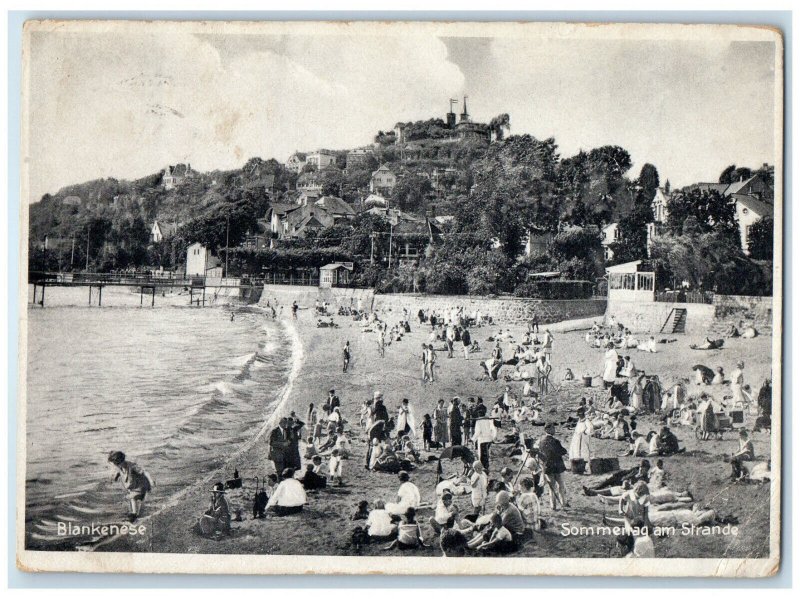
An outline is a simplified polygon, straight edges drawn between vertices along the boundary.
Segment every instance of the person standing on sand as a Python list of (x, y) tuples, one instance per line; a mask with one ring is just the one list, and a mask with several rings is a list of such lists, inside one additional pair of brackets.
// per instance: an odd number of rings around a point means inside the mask
[(434, 367), (435, 369), (436, 356), (435, 351), (432, 344), (428, 344), (427, 349), (427, 358), (426, 363), (427, 371), (427, 375), (430, 382), (435, 382)]
[(606, 351), (604, 357), (604, 369), (603, 374), (604, 388), (608, 389), (612, 387), (616, 379), (618, 355), (614, 348), (613, 343), (609, 342), (606, 346)]
[(450, 430), (449, 430), (451, 442), (453, 446), (462, 445), (462, 436), (463, 418), (460, 407), (460, 401), (458, 397), (454, 397), (451, 403), (449, 417)]
[(121, 481), (127, 492), (127, 497), (129, 501), (130, 509), (128, 518), (130, 522), (134, 522), (139, 516), (145, 498), (147, 494), (154, 486), (154, 482), (149, 474), (135, 463), (127, 461), (124, 453), (120, 451), (113, 451), (109, 453), (108, 460), (116, 469), (116, 473), (112, 478), (112, 482)]
[(440, 399), (437, 403), (437, 406), (434, 411), (434, 441), (443, 448), (447, 446), (449, 439), (448, 410), (444, 404), (444, 400)]
[(463, 347), (464, 356), (465, 360), (469, 360), (469, 352), (471, 344), (471, 338), (468, 328), (464, 327), (461, 333), (461, 339)]
[(270, 434), (269, 441), (269, 453), (268, 458), (274, 463), (276, 472), (281, 473), (286, 467), (286, 453), (289, 445), (290, 435), (288, 427), (289, 423), (288, 418), (282, 417), (279, 421), (279, 426), (273, 429)]
[(350, 344), (348, 339), (345, 344), (343, 348), (342, 358), (343, 360), (343, 368), (342, 372), (345, 373), (348, 371), (351, 356), (350, 351)]
[(398, 412), (397, 425), (397, 434), (398, 438), (408, 435), (412, 436), (416, 435), (416, 422), (414, 416), (413, 410), (410, 405), (409, 400), (404, 398)]
[(297, 320), (298, 306), (298, 304), (294, 300), (291, 307), (293, 321), (294, 320)]
[(566, 499), (566, 490), (562, 474), (567, 470), (562, 459), (568, 452), (554, 436), (555, 428), (553, 424), (549, 424), (545, 426), (545, 433), (538, 443), (538, 452), (543, 465), (543, 473), (549, 492), (551, 509), (556, 510), (558, 506), (563, 507), (569, 505)]
[(381, 358), (385, 358), (385, 328), (379, 325), (378, 336), (378, 351)]

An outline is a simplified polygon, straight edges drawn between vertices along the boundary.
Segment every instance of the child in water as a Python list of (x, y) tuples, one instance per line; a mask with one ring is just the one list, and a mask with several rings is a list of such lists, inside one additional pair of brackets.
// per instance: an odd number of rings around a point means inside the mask
[(120, 451), (113, 451), (109, 453), (108, 461), (115, 466), (116, 472), (112, 479), (113, 482), (121, 480), (127, 492), (127, 497), (130, 504), (130, 512), (128, 517), (130, 522), (134, 522), (139, 516), (146, 495), (153, 487), (154, 483), (150, 475), (135, 463), (127, 461), (124, 453)]

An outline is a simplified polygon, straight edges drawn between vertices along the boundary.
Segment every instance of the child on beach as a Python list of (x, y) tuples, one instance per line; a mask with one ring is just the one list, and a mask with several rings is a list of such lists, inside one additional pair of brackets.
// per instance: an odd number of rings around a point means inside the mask
[(127, 492), (127, 496), (130, 506), (130, 512), (128, 518), (133, 523), (139, 516), (144, 500), (147, 494), (154, 486), (154, 482), (149, 474), (135, 463), (127, 461), (124, 453), (120, 451), (111, 451), (108, 457), (108, 461), (116, 467), (116, 472), (112, 479), (114, 482), (121, 480)]
[(431, 446), (432, 442), (433, 430), (433, 425), (432, 420), (430, 414), (424, 414), (421, 426), (422, 431), (423, 447), (424, 451), (430, 451)]
[(304, 459), (308, 460), (312, 460), (319, 453), (314, 442), (313, 437), (308, 437), (306, 443), (306, 447), (303, 455)]
[(329, 465), (329, 472), (331, 483), (335, 482), (340, 486), (343, 484), (342, 479), (342, 458), (338, 449), (334, 449), (331, 454)]

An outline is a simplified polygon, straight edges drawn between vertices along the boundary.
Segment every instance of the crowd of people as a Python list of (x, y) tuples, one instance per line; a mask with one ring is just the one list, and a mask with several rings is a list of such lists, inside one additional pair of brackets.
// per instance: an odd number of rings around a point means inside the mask
[[(264, 505), (255, 514), (279, 517), (302, 514), (305, 506), (333, 488), (347, 486), (351, 470), (357, 466), (368, 477), (397, 476), (395, 495), (360, 499), (352, 515), (351, 546), (357, 552), (370, 543), (380, 543), (383, 550), (436, 548), (445, 556), (510, 554), (537, 540), (562, 510), (569, 509), (576, 493), (602, 505), (615, 504), (617, 516), (626, 531), (617, 541), (619, 553), (628, 557), (651, 557), (658, 554), (647, 527), (666, 522), (705, 524), (721, 521), (718, 513), (698, 502), (687, 488), (669, 487), (667, 460), (686, 451), (673, 427), (697, 426), (704, 436), (719, 426), (714, 420), (724, 407), (751, 404), (742, 360), (728, 378), (720, 366), (716, 371), (694, 368), (695, 388), (690, 388), (689, 377), (664, 391), (636, 365), (629, 349), (657, 353), (657, 344), (672, 340), (638, 339), (613, 318), (588, 330), (585, 342), (602, 352), (602, 388), (588, 389), (575, 406), (559, 405), (560, 422), (544, 409), (575, 395), (581, 382), (567, 366), (552, 362), (556, 336), (533, 316), (518, 340), (509, 329), (497, 328), (491, 316), (457, 306), (446, 310), (417, 311), (415, 325), (426, 335), (420, 351), (420, 380), (435, 390), (440, 368), (457, 368), (455, 357), (469, 362), (473, 354), (484, 354), (475, 334), (480, 329), (489, 356), (475, 361), (483, 371), (475, 380), (504, 381), (502, 394), (481, 396), (439, 398), (428, 413), (407, 397), (386, 398), (379, 388), (361, 402), (351, 397), (343, 404), (332, 387), (323, 401), (310, 403), (303, 419), (293, 413), (281, 418), (268, 435), (269, 474), (260, 491)], [(412, 330), (409, 310), (381, 314), (353, 306), (336, 310), (338, 316), (352, 317), (364, 335), (375, 335), (378, 359), (385, 358), (387, 350), (416, 351), (402, 343)], [(733, 480), (768, 478), (746, 431), (741, 431), (737, 448), (727, 456)], [(232, 512), (223, 483), (212, 486), (210, 504), (201, 519), (204, 535), (230, 535)], [(771, 388), (759, 391), (757, 424), (767, 430), (771, 423)], [(569, 476), (604, 473), (604, 479), (569, 490)], [(432, 492), (418, 486), (421, 474), (437, 468), (436, 484)], [(348, 340), (342, 348), (342, 373), (350, 373), (353, 350)], [(316, 302), (314, 317), (331, 317), (334, 311), (326, 302)], [(716, 402), (710, 390), (730, 387), (730, 395)], [(620, 468), (619, 459), (642, 459), (634, 468)], [(453, 462), (458, 470), (446, 475), (443, 464)], [(561, 378), (553, 375), (557, 366), (566, 373)], [(295, 319), (300, 306), (292, 304), (291, 313)], [(609, 457), (608, 447), (617, 445), (619, 449)], [(657, 389), (657, 401), (645, 399)]]

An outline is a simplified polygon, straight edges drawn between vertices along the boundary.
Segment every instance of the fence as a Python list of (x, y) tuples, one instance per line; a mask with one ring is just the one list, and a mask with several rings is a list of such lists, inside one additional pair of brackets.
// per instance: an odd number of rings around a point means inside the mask
[(702, 291), (687, 291), (679, 290), (677, 291), (664, 291), (656, 292), (655, 299), (657, 302), (678, 303), (714, 304), (714, 293)]

